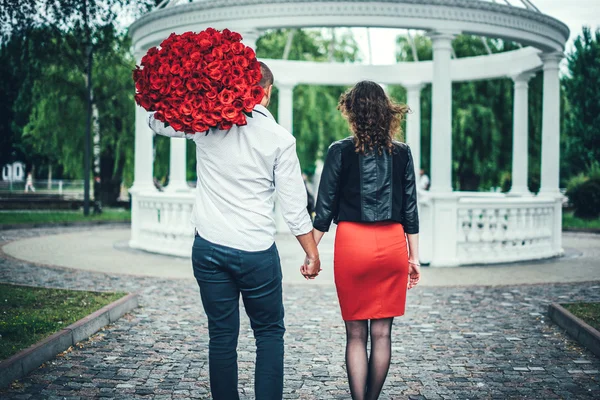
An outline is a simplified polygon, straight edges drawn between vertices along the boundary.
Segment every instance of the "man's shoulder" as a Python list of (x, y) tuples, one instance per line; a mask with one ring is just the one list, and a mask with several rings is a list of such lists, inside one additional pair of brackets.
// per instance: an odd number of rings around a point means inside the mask
[(280, 143), (287, 143), (291, 144), (295, 143), (296, 139), (289, 131), (272, 119), (258, 115), (248, 119), (248, 128), (253, 131), (257, 132), (252, 132), (261, 135), (268, 135), (271, 139)]

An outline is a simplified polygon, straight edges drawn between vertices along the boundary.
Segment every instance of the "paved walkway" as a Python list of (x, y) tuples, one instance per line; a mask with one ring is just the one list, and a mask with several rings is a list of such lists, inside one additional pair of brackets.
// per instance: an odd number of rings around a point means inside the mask
[[(600, 301), (600, 282), (525, 285), (452, 287), (419, 287), (409, 292), (407, 315), (395, 320), (393, 334), (393, 361), (382, 399), (587, 399), (600, 398), (600, 360), (574, 342), (545, 317), (548, 304), (553, 301)], [(75, 289), (141, 291), (141, 307), (81, 345), (47, 364), (8, 390), (0, 391), (0, 399), (153, 398), (157, 399), (188, 398), (209, 399), (206, 352), (208, 339), (206, 319), (202, 311), (196, 286), (193, 280), (146, 276), (135, 277), (67, 268), (40, 267), (29, 262), (0, 256), (0, 281)], [(344, 332), (333, 285), (304, 283), (284, 285), (284, 299), (287, 313), (285, 399), (349, 399), (343, 361)], [(243, 399), (253, 399), (253, 341), (247, 318), (243, 317), (239, 344), (240, 388)], [(0, 232), (0, 245), (16, 239), (54, 234), (76, 234), (82, 243), (89, 229), (58, 229)], [(597, 237), (565, 235), (565, 243), (596, 242), (595, 250), (581, 249), (580, 261), (567, 260), (563, 267), (568, 269), (578, 261), (599, 262), (588, 257), (596, 251), (600, 242)], [(44, 251), (31, 246), (31, 253)], [(296, 271), (296, 264), (284, 268)]]
[[(161, 278), (194, 279), (189, 259), (159, 255), (130, 249), (127, 244), (130, 236), (130, 230), (121, 225), (110, 228), (95, 228), (84, 230), (59, 230), (57, 234), (24, 238), (5, 245), (2, 249), (8, 256), (35, 263), (121, 275), (148, 276)], [(551, 260), (517, 263), (494, 266), (474, 266), (454, 268), (422, 268), (423, 275), (421, 286), (457, 286), (579, 282), (600, 280), (600, 235), (571, 233), (564, 235), (565, 256)], [(285, 283), (307, 283), (298, 271), (304, 255), (295, 238), (290, 234), (277, 236), (277, 243), (282, 260)], [(320, 247), (323, 272), (312, 284), (333, 284), (333, 252), (334, 232), (325, 235)]]

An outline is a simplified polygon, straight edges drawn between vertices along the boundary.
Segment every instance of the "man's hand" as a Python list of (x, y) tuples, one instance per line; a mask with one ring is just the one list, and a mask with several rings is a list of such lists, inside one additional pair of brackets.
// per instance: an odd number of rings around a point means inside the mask
[(304, 263), (301, 267), (300, 270), (303, 276), (307, 279), (313, 279), (318, 275), (321, 270), (319, 258), (311, 258), (307, 256), (305, 259)]

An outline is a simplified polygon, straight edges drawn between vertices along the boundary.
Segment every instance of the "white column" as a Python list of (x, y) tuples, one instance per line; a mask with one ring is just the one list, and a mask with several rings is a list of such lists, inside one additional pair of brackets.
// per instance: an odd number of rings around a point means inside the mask
[(554, 52), (552, 53), (545, 53), (540, 56), (543, 62), (543, 109), (542, 132), (541, 167), (541, 181), (540, 194), (559, 194), (559, 183), (560, 133), (560, 93), (559, 70), (559, 64), (564, 56), (562, 52)]
[[(147, 121), (148, 112), (140, 106), (135, 105), (135, 127), (134, 162), (134, 181), (130, 191), (132, 197), (131, 212), (131, 235), (129, 245), (134, 248), (139, 248), (141, 243), (140, 235), (141, 231), (142, 217), (140, 208), (138, 195), (143, 191), (148, 192), (156, 191), (153, 181), (153, 138), (154, 134), (148, 126)], [(135, 51), (136, 62), (139, 66), (141, 59), (145, 54), (145, 51)]]
[(278, 89), (278, 123), (286, 129), (291, 133), (293, 133), (293, 93), (294, 85), (283, 83), (278, 82), (276, 85)]
[(431, 192), (452, 192), (452, 84), (450, 70), (452, 47), (452, 41), (455, 36), (455, 32), (447, 32), (435, 31), (429, 33), (433, 46), (433, 66), (432, 99), (431, 140)]
[(411, 148), (415, 171), (415, 175), (418, 179), (421, 166), (421, 107), (420, 103), (421, 99), (421, 91), (424, 86), (422, 83), (404, 85), (407, 91), (407, 104), (412, 112), (407, 115), (406, 130), (406, 142)]
[[(154, 134), (149, 127), (147, 122), (148, 112), (140, 106), (135, 105), (136, 109), (135, 118), (135, 137), (134, 160), (134, 182), (131, 191), (138, 192), (141, 190), (151, 190), (155, 189), (153, 182), (153, 138)], [(140, 63), (145, 51), (135, 53), (137, 63)]]
[(171, 192), (188, 192), (189, 190), (186, 179), (186, 139), (178, 138), (170, 138), (170, 158), (169, 179), (169, 183), (165, 190)]
[(512, 194), (523, 195), (530, 194), (527, 181), (528, 177), (528, 82), (535, 74), (530, 72), (525, 72), (512, 77), (514, 84), (513, 117), (513, 140), (512, 163), (512, 171), (511, 178), (512, 184), (510, 192)]

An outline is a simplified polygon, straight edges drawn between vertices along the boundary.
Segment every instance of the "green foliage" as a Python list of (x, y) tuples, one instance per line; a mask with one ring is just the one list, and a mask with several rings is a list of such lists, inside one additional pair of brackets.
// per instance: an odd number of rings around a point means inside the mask
[(574, 213), (575, 217), (587, 219), (594, 219), (600, 217), (600, 178), (596, 177), (592, 178), (584, 179), (576, 184), (573, 184), (566, 193), (570, 202), (574, 208)]
[(27, 287), (5, 284), (0, 284), (0, 332), (2, 340), (0, 340), (0, 360), (5, 359), (86, 316), (106, 305), (123, 297), (125, 293), (104, 293)]
[(574, 48), (567, 57), (569, 74), (563, 79), (562, 83), (568, 99), (568, 113), (566, 114), (565, 129), (563, 140), (564, 149), (563, 158), (567, 176), (583, 172), (591, 163), (600, 161), (600, 135), (598, 131), (600, 124), (600, 28), (593, 33), (589, 27), (584, 27), (582, 34), (577, 37), (574, 43)]
[(565, 308), (577, 317), (581, 319), (588, 324), (600, 332), (600, 302), (590, 303), (584, 303), (580, 302), (576, 303), (560, 304)]
[(585, 219), (579, 218), (574, 216), (572, 211), (567, 212), (563, 212), (562, 225), (563, 229), (584, 230), (595, 231), (600, 233), (600, 218), (592, 219)]
[(131, 220), (131, 212), (127, 210), (104, 208), (101, 214), (96, 214), (88, 216), (84, 216), (80, 211), (46, 212), (41, 212), (13, 211), (0, 213), (0, 225), (29, 224), (58, 224), (70, 222), (89, 221), (127, 222)]

